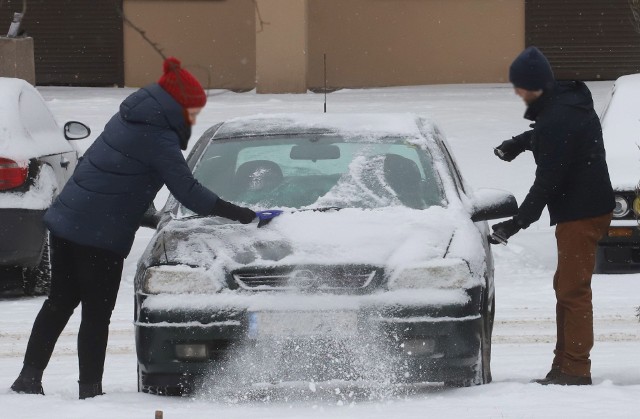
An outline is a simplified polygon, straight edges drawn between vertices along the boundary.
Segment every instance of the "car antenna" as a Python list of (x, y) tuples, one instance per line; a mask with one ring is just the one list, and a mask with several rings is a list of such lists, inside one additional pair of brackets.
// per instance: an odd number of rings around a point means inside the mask
[(326, 53), (323, 53), (324, 73), (324, 113), (326, 113), (327, 109), (327, 99), (326, 101), (327, 95), (327, 78), (326, 59)]

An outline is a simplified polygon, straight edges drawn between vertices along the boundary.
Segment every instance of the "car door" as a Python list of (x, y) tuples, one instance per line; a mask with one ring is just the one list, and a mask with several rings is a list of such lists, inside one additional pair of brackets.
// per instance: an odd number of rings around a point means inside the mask
[(19, 110), (21, 121), (31, 140), (35, 155), (40, 161), (51, 166), (55, 174), (59, 191), (66, 182), (73, 172), (77, 163), (77, 152), (65, 138), (62, 130), (56, 122), (41, 95), (32, 86), (25, 86), (20, 94), (19, 103)]

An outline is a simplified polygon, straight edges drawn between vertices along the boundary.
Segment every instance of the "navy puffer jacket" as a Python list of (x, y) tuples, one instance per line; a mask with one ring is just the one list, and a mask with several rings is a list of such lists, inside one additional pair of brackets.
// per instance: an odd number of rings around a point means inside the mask
[(186, 140), (190, 133), (182, 108), (166, 91), (156, 84), (152, 84), (136, 91), (122, 102), (119, 113), (113, 116), (102, 133), (85, 153), (73, 174), (44, 217), (45, 224), (54, 235), (82, 245), (86, 245), (112, 251), (124, 257), (128, 256), (142, 217), (164, 183), (176, 199), (193, 211), (202, 215), (210, 215), (218, 197), (194, 179), (180, 148), (181, 139)]
[(614, 196), (609, 176), (600, 122), (594, 109), (591, 94), (587, 86), (581, 81), (557, 82), (554, 89), (546, 92), (528, 107), (524, 117), (535, 122), (534, 128), (514, 138), (521, 150), (531, 150), (535, 159), (537, 167), (534, 183), (520, 207), (516, 220), (524, 228), (539, 219), (545, 206), (549, 209), (551, 225), (604, 215), (611, 212), (615, 206)]

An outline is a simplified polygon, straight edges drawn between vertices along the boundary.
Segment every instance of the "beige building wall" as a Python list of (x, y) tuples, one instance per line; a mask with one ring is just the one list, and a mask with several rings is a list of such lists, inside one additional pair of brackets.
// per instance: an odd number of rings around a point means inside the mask
[(256, 33), (256, 89), (258, 93), (305, 93), (307, 89), (307, 66), (308, 48), (307, 33), (308, 29), (307, 12), (308, 0), (255, 0), (260, 13), (256, 18), (256, 24), (258, 29)]
[[(145, 32), (145, 35), (161, 48), (166, 56), (174, 56), (180, 59), (185, 67), (195, 75), (205, 87), (245, 90), (253, 89), (255, 85), (256, 56), (255, 51), (255, 3), (251, 0), (124, 0), (123, 10), (128, 19)], [(143, 38), (140, 34), (124, 23), (124, 69), (126, 86), (137, 87), (156, 81), (162, 75), (162, 58)]]
[[(327, 84), (330, 88), (462, 83), (506, 82), (508, 65), (525, 46), (524, 0), (123, 0), (126, 15), (169, 55), (176, 55), (206, 86), (243, 91), (257, 87), (260, 92), (306, 91), (299, 86), (305, 82), (309, 90), (323, 87), (323, 53), (327, 55)], [(140, 86), (157, 80), (161, 72), (161, 58), (135, 31), (125, 24), (124, 44), (126, 86)]]
[(309, 88), (320, 88), (323, 84), (323, 52), (327, 57), (327, 83), (329, 87), (356, 87), (460, 83), (507, 82), (509, 64), (524, 47), (524, 0), (318, 0), (309, 2)]

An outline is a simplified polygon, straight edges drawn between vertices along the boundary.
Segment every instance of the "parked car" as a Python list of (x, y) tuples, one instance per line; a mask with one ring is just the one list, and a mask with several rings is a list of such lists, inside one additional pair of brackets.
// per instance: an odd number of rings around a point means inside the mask
[[(163, 209), (144, 221), (158, 228), (139, 262), (135, 278), (135, 330), (140, 391), (162, 394), (188, 394), (209, 373), (220, 373), (247, 349), (275, 341), (281, 344), (278, 351), (319, 352), (316, 369), (281, 354), (269, 350), (251, 379), (267, 382), (334, 379), (345, 369), (331, 369), (347, 343), (377, 348), (394, 361), (393, 380), (413, 382), (430, 381), (462, 386), (491, 382), (490, 360), (494, 307), (493, 263), (486, 220), (511, 216), (518, 211), (512, 194), (492, 189), (473, 191), (466, 185), (440, 131), (433, 123), (411, 114), (304, 114), (236, 118), (209, 128), (196, 143), (187, 160), (196, 178), (223, 198), (259, 210), (284, 211), (259, 229), (257, 220), (246, 226), (217, 217), (199, 217), (170, 198)], [(383, 362), (384, 357), (367, 351), (368, 360)], [(266, 367), (278, 358), (278, 368)], [(351, 371), (349, 379), (363, 378)]]
[(640, 175), (640, 74), (621, 76), (615, 82), (608, 101), (601, 115), (601, 120), (609, 170), (616, 201), (612, 222), (607, 235), (599, 243), (596, 258), (595, 273), (623, 273), (640, 272), (640, 230), (638, 230), (638, 216), (640, 212), (640, 201), (635, 191)]
[(59, 127), (39, 92), (24, 80), (12, 78), (0, 78), (0, 291), (22, 287), (26, 295), (46, 293), (50, 280), (48, 244), (48, 234), (42, 220), (42, 216), (73, 172), (78, 160), (78, 152), (70, 141), (85, 138), (90, 134), (89, 128), (80, 122), (67, 122), (63, 128)]

